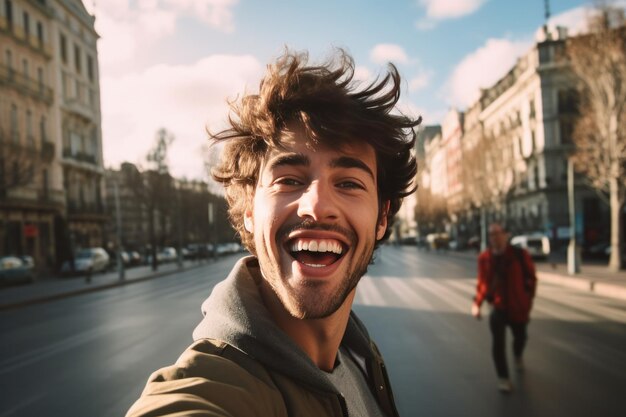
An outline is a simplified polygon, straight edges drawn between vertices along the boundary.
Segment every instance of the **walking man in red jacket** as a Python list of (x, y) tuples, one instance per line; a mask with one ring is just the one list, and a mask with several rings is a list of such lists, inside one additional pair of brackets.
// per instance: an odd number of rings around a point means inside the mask
[(523, 249), (511, 246), (509, 242), (509, 235), (503, 225), (496, 223), (489, 225), (489, 249), (482, 252), (478, 259), (478, 277), (476, 294), (472, 308), (472, 316), (481, 319), (481, 305), (485, 299), (490, 304), (491, 310), (489, 321), (492, 338), (492, 355), (499, 380), (498, 385), (499, 390), (506, 393), (510, 392), (512, 388), (506, 357), (506, 326), (511, 329), (513, 336), (513, 351), (518, 372), (523, 370), (523, 353), (527, 338), (527, 326), (537, 283), (534, 265), (528, 253)]

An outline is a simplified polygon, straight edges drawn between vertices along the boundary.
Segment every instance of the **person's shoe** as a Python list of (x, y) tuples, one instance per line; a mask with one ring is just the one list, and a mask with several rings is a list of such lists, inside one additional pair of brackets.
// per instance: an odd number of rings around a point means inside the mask
[(521, 357), (516, 357), (515, 360), (515, 365), (518, 372), (523, 372), (525, 368), (523, 358)]
[(511, 383), (509, 379), (505, 378), (501, 378), (498, 382), (498, 390), (503, 393), (509, 393), (511, 392), (513, 388)]

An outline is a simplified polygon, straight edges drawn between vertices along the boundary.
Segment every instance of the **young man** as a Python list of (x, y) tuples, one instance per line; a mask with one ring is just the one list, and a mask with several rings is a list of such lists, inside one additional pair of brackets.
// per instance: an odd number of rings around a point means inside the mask
[(523, 353), (527, 338), (527, 326), (537, 283), (534, 265), (528, 253), (524, 249), (512, 247), (509, 243), (509, 235), (503, 226), (498, 223), (494, 223), (489, 226), (489, 238), (490, 248), (479, 255), (478, 262), (478, 275), (477, 290), (472, 307), (472, 313), (477, 319), (481, 319), (481, 304), (486, 299), (491, 306), (490, 327), (492, 335), (492, 355), (498, 377), (498, 389), (508, 394), (512, 389), (506, 357), (506, 326), (510, 327), (513, 335), (513, 351), (518, 371), (523, 371)]
[(194, 333), (194, 342), (173, 365), (153, 373), (140, 399), (132, 407), (126, 416), (192, 415), (197, 416), (397, 416), (382, 357), (351, 308), (358, 281), (365, 274), (376, 247), (388, 237), (392, 220), (405, 196), (414, 190), (413, 180), (418, 166), (412, 153), (418, 121), (392, 112), (400, 96), (400, 76), (392, 64), (388, 76), (362, 88), (353, 80), (354, 66), (352, 59), (340, 50), (333, 60), (321, 66), (308, 66), (306, 54), (286, 53), (270, 66), (257, 95), (247, 95), (234, 105), (229, 129), (213, 135), (214, 141), (226, 143), (221, 163), (213, 172), (214, 178), (224, 184), (232, 222), (252, 256), (241, 259), (226, 280), (217, 285), (203, 306), (205, 317)]

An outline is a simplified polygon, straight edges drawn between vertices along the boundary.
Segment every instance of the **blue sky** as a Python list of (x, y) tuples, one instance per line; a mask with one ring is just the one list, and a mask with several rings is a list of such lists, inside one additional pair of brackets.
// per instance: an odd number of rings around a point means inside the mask
[[(508, 71), (518, 57), (531, 47), (536, 32), (544, 22), (544, 1), (484, 0), (213, 0), (97, 0), (84, 0), (86, 7), (96, 15), (96, 29), (100, 35), (99, 52), (105, 166), (117, 167), (124, 160), (145, 165), (145, 155), (153, 143), (156, 130), (163, 126), (177, 137), (170, 151), (170, 167), (175, 175), (204, 179), (203, 159), (207, 142), (204, 126), (222, 127), (228, 113), (226, 101), (245, 91), (255, 92), (266, 65), (287, 46), (297, 50), (308, 50), (313, 60), (324, 59), (334, 47), (346, 48), (355, 58), (358, 76), (365, 80), (383, 71), (388, 60), (396, 64), (405, 80), (401, 109), (410, 114), (423, 116), (426, 124), (438, 124), (451, 106), (463, 110), (475, 97), (479, 87), (488, 87)], [(569, 26), (572, 33), (581, 29), (589, 2), (574, 0), (551, 0), (550, 7), (552, 16), (551, 23)]]

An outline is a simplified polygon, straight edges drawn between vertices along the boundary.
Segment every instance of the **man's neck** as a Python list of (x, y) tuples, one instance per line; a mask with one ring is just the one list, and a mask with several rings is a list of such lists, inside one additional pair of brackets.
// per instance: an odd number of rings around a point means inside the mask
[(329, 316), (321, 319), (297, 319), (287, 312), (269, 285), (261, 285), (261, 291), (264, 302), (277, 325), (299, 346), (320, 369), (329, 372), (333, 370), (335, 364), (337, 353), (349, 319), (350, 312), (356, 289), (351, 292), (339, 309)]

